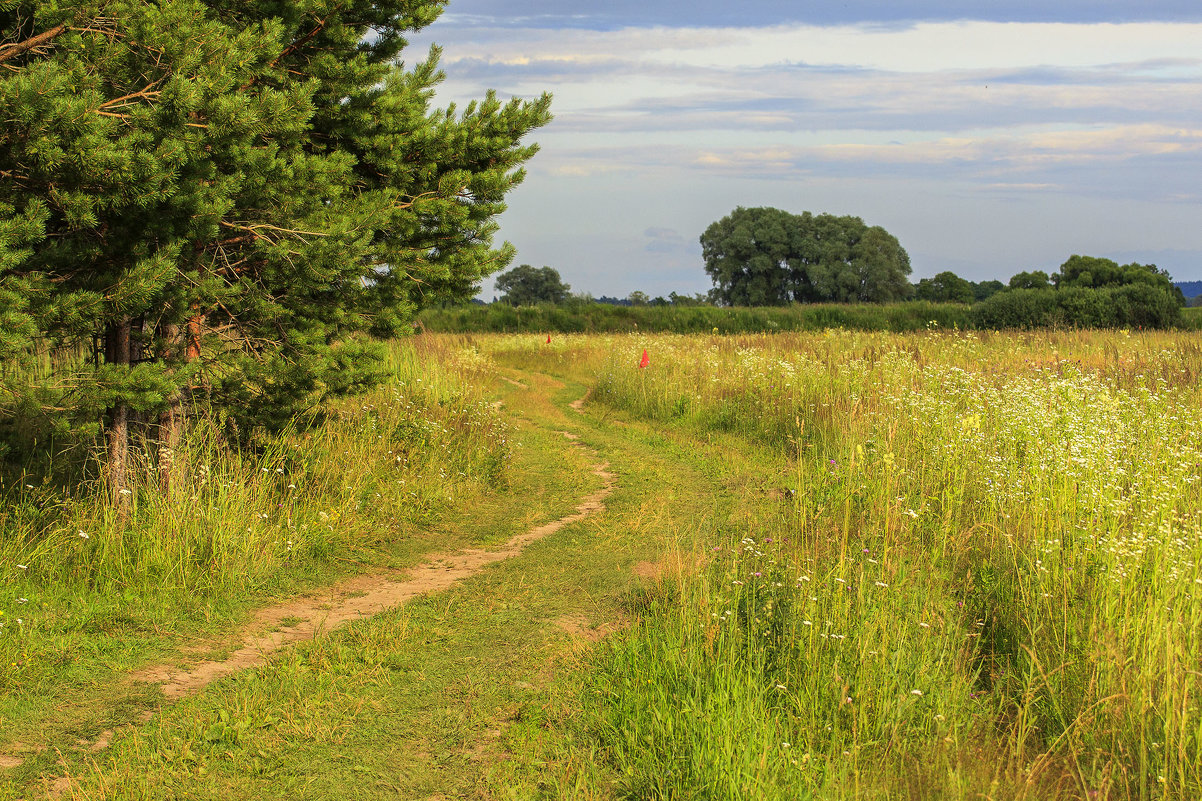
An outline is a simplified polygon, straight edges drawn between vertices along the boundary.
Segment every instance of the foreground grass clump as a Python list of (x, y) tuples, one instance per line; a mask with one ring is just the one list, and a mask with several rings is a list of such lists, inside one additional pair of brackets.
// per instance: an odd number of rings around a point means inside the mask
[(0, 523), (0, 689), (48, 679), (58, 670), (96, 655), (87, 638), (100, 637), (99, 652), (113, 650), (112, 637), (169, 633), (228, 614), (230, 604), (244, 603), (248, 597), (351, 561), (387, 542), (406, 538), (464, 498), (488, 493), (506, 484), (510, 450), (508, 426), (468, 382), (482, 367), (459, 361), (439, 343), (398, 343), (389, 363), (390, 379), (376, 391), (338, 404), (316, 426), (299, 419), (292, 430), (242, 449), (232, 446), (204, 419), (195, 422), (185, 445), (176, 455), (178, 477), (170, 497), (161, 492), (153, 464), (142, 464), (133, 472), (130, 521), (119, 526), (99, 484), (64, 488), (28, 475), (1, 488)]
[(803, 563), (798, 545), (769, 536), (759, 541), (746, 536), (735, 546), (715, 546), (702, 579), (684, 582), (667, 594), (674, 603), (649, 606), (631, 634), (604, 647), (589, 689), (596, 728), (622, 778), (623, 793), (632, 797), (796, 798), (800, 792), (871, 786), (882, 756), (937, 742), (945, 763), (957, 737), (978, 706), (959, 631), (962, 614), (950, 598), (912, 596), (919, 584), (903, 580), (895, 587), (898, 578), (869, 553), (843, 563), (840, 570)]
[[(618, 337), (603, 341), (568, 338), (549, 347), (515, 339), (491, 344), (501, 360), (596, 374), (591, 397), (600, 413), (609, 408), (698, 435), (729, 431), (793, 456), (777, 490), (788, 513), (743, 523), (708, 553), (708, 566), (645, 609), (633, 629), (600, 652), (589, 675), (586, 722), (610, 761), (625, 796), (724, 797), (802, 797), (1195, 798), (1202, 794), (1202, 716), (1198, 667), (1202, 660), (1202, 417), (1197, 408), (1200, 347), (1187, 336), (1089, 333), (1030, 335), (925, 334), (901, 336), (828, 332), (822, 335), (730, 338)], [(643, 347), (649, 352), (650, 367), (636, 368)]]

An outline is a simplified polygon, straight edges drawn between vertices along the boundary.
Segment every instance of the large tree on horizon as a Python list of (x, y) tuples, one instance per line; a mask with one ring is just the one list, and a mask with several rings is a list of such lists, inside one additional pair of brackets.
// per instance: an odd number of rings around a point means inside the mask
[(915, 295), (916, 299), (939, 303), (953, 302), (971, 304), (977, 299), (974, 284), (950, 271), (943, 271), (930, 278), (921, 279), (915, 287)]
[(495, 277), (495, 288), (502, 293), (501, 302), (516, 306), (544, 303), (561, 304), (569, 298), (570, 286), (563, 282), (558, 271), (548, 266), (535, 268), (527, 264), (523, 264)]
[(700, 238), (706, 270), (716, 284), (711, 296), (721, 304), (740, 306), (780, 305), (792, 302), (886, 302), (905, 298), (912, 290), (907, 278), (910, 272), (909, 257), (896, 238), (878, 226), (868, 227), (860, 217), (805, 213), (798, 215), (771, 207), (739, 208), (709, 226)]
[(0, 302), (0, 356), (50, 355), (56, 369), (42, 381), (0, 375), (0, 416), (27, 420), (41, 412), (48, 427), (107, 428), (110, 486), (120, 501), (131, 416), (158, 423), (161, 460), (168, 467), (179, 418), (193, 398), (227, 411), (242, 429), (283, 424), (298, 411), (373, 382), (379, 373), (370, 339), (402, 331), (416, 309), (435, 300), (470, 296), (479, 279), (507, 264), (513, 249), (492, 244), (505, 193), (523, 178), (521, 166), (536, 150), (520, 140), (549, 119), (549, 98), (501, 102), (493, 93), (463, 109), (431, 110), (438, 51), (408, 69), (398, 61), (407, 33), (428, 26), (444, 8), (445, 0), (303, 0), (282, 4), (268, 0), (0, 0)]

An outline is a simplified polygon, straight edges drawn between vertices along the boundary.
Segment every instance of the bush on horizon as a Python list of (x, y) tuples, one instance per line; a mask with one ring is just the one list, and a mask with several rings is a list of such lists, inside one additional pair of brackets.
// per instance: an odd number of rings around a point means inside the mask
[(651, 306), (622, 306), (594, 303), (545, 304), (517, 307), (504, 304), (474, 305), (427, 310), (418, 317), (423, 330), (450, 333), (540, 333), (549, 331), (567, 333), (614, 333), (636, 331), (655, 333), (712, 333), (715, 329), (724, 334), (819, 330), (836, 327), (851, 329), (902, 332), (922, 330), (933, 327), (965, 329), (972, 326), (970, 307), (957, 303), (938, 304), (922, 301), (912, 301), (894, 304), (799, 304), (781, 307)]
[(1101, 288), (1015, 289), (999, 292), (973, 305), (911, 301), (888, 304), (798, 304), (772, 307), (664, 306), (624, 306), (576, 301), (515, 307), (507, 304), (477, 304), (428, 309), (417, 318), (421, 330), (446, 333), (616, 333), (638, 331), (653, 333), (709, 333), (736, 334), (781, 331), (810, 331), (834, 328), (902, 333), (930, 328), (991, 330), (1053, 328), (1194, 328), (1193, 315), (1184, 315), (1175, 297), (1157, 287), (1142, 284)]

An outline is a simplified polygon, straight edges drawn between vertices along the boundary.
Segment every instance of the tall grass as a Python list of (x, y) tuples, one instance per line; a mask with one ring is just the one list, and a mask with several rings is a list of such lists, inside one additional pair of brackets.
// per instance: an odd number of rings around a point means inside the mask
[[(734, 432), (792, 454), (793, 472), (778, 479), (792, 497), (786, 521), (768, 520), (712, 545), (709, 568), (695, 580), (684, 580), (599, 658), (594, 675), (594, 726), (629, 797), (1202, 798), (1202, 601), (1202, 415), (1197, 406), (1202, 350), (1190, 336), (1083, 332), (1042, 335), (925, 334), (905, 336), (835, 333), (733, 338), (619, 337), (603, 342), (570, 339), (550, 349), (520, 339), (494, 345), (504, 359), (594, 369), (592, 400), (662, 424)], [(644, 346), (652, 365), (635, 367)]]
[(149, 627), (204, 603), (258, 592), (295, 569), (352, 556), (398, 538), (469, 495), (489, 492), (505, 484), (510, 453), (508, 426), (471, 384), (481, 365), (458, 362), (456, 348), (426, 340), (395, 345), (390, 358), (390, 380), (373, 392), (338, 404), (317, 425), (299, 419), (291, 430), (241, 450), (226, 442), (216, 424), (195, 419), (176, 457), (177, 477), (170, 497), (160, 492), (155, 465), (143, 460), (131, 470), (131, 514), (126, 525), (117, 521), (99, 483), (63, 489), (29, 475), (21, 482), (4, 486), (0, 508), (0, 688), (19, 682), (29, 669), (44, 675), (63, 636), (73, 631), (102, 628), (115, 620)]

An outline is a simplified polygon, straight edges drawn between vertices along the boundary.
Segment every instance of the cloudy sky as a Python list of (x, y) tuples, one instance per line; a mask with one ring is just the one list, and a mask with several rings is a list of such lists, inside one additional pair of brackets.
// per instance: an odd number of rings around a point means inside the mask
[(1052, 271), (1072, 253), (1157, 263), (1179, 280), (1202, 280), (1202, 4), (1194, 0), (974, 0), (857, 0), (822, 2), (784, 0), (452, 0), (442, 19), (414, 38), (405, 58), (418, 61), (432, 41), (442, 46), (446, 79), (436, 97), (438, 105), (480, 97), (490, 87), (506, 98), (552, 92), (555, 120), (533, 137), (542, 147), (501, 221), (503, 237), (518, 247), (517, 262), (556, 267), (575, 291), (601, 295), (692, 293), (709, 290), (697, 239), (707, 226), (740, 205), (856, 215), (895, 234), (910, 254), (916, 280), (949, 269), (972, 280), (1001, 279), (1030, 268)]

